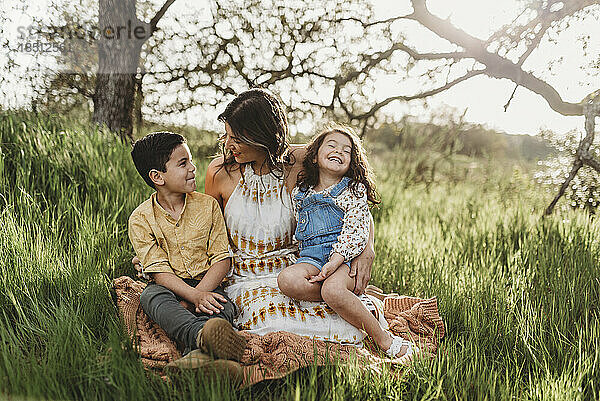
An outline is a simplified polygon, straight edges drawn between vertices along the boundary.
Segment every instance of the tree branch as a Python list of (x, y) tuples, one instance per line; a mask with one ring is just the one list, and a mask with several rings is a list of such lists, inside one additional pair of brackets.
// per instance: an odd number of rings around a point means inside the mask
[(520, 37), (525, 31), (535, 29), (535, 27), (541, 24), (541, 28), (535, 35), (528, 46), (526, 50), (519, 58), (517, 65), (521, 66), (528, 57), (539, 44), (546, 32), (552, 25), (557, 23), (566, 17), (578, 12), (591, 5), (598, 4), (598, 0), (578, 0), (580, 1), (564, 3), (564, 6), (559, 10), (555, 11), (551, 11), (551, 6), (557, 2), (547, 4), (546, 8), (542, 10), (538, 13), (538, 17), (534, 19), (521, 30)]
[[(502, 27), (490, 36), (485, 43), (488, 45), (494, 41), (502, 41), (503, 36), (507, 37), (511, 40), (520, 40), (523, 36), (525, 32), (534, 30), (537, 25), (542, 24), (543, 28), (537, 33), (544, 33), (551, 25), (592, 5), (599, 4), (598, 0), (587, 0), (565, 1), (559, 0), (549, 2), (544, 5), (544, 2), (538, 7), (533, 9), (536, 13), (536, 17), (532, 19), (524, 25), (518, 25), (518, 21), (529, 8), (524, 8), (520, 14), (510, 23)], [(563, 3), (563, 8), (552, 12), (552, 6), (559, 2)]]
[(579, 144), (570, 174), (561, 186), (557, 194), (545, 211), (545, 215), (550, 215), (552, 212), (554, 207), (558, 201), (563, 195), (570, 182), (572, 181), (581, 167), (586, 164), (593, 168), (600, 173), (600, 164), (590, 155), (589, 150), (594, 140), (595, 128), (595, 118), (600, 115), (600, 102), (595, 103), (591, 99), (590, 102), (584, 105), (585, 118), (585, 125), (586, 135)]
[(456, 60), (468, 58), (473, 58), (465, 52), (450, 52), (434, 53), (420, 53), (413, 49), (401, 43), (397, 43), (391, 47), (395, 50), (401, 50), (407, 53), (411, 57), (416, 60), (425, 60), (448, 59), (452, 59)]
[(160, 20), (164, 15), (169, 7), (173, 4), (175, 0), (167, 0), (153, 18), (151, 19), (150, 24), (151, 33), (155, 32), (157, 29), (157, 25)]
[(366, 112), (359, 114), (354, 114), (349, 111), (342, 101), (338, 98), (342, 107), (350, 119), (362, 120), (371, 117), (380, 109), (397, 100), (411, 101), (412, 100), (425, 98), (439, 93), (449, 89), (459, 83), (478, 75), (485, 74), (487, 70), (475, 70), (469, 72), (462, 76), (440, 87), (412, 95), (401, 95), (390, 97), (374, 105)]
[(594, 159), (592, 158), (588, 158), (584, 160), (584, 163), (596, 170), (599, 174), (600, 172), (600, 163)]
[(510, 97), (507, 102), (504, 106), (504, 112), (506, 112), (512, 100), (513, 99), (517, 89), (519, 85), (517, 84), (514, 89)]
[(542, 27), (539, 32), (538, 32), (530, 43), (526, 50), (520, 57), (517, 63), (519, 67), (523, 65), (524, 62), (529, 56), (538, 46), (542, 38), (547, 30), (550, 26), (550, 22), (542, 25)]
[(487, 50), (486, 42), (476, 38), (457, 28), (448, 22), (430, 13), (425, 4), (425, 0), (411, 0), (414, 8), (413, 14), (407, 18), (413, 19), (439, 36), (463, 48), (466, 54), (486, 66), (487, 75), (497, 78), (505, 78), (536, 93), (544, 98), (552, 109), (563, 115), (583, 115), (583, 108), (581, 104), (567, 102), (563, 100), (558, 92), (552, 86), (531, 74), (522, 70), (520, 66), (507, 59)]
[(562, 184), (557, 194), (550, 204), (546, 209), (544, 215), (548, 215), (552, 214), (554, 208), (559, 199), (563, 196), (567, 188), (570, 183), (574, 178), (579, 170), (583, 165), (582, 161), (578, 157), (574, 162), (570, 173), (566, 180)]
[(350, 17), (340, 18), (333, 21), (336, 23), (347, 21), (352, 21), (360, 23), (364, 28), (372, 27), (373, 26), (383, 24), (388, 24), (396, 21), (401, 19), (405, 19), (411, 15), (397, 16), (382, 20), (378, 20), (370, 22), (367, 22), (359, 18), (355, 17)]

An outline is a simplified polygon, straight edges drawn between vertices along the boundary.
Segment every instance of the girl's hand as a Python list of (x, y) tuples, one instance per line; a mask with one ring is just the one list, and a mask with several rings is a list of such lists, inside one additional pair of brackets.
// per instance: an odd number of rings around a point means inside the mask
[(336, 271), (338, 269), (339, 265), (335, 266), (335, 264), (331, 262), (327, 262), (323, 267), (321, 271), (318, 275), (313, 276), (308, 279), (309, 283), (313, 283), (323, 281)]
[(339, 267), (344, 261), (344, 257), (339, 254), (334, 252), (331, 256), (329, 261), (322, 267), (321, 272), (317, 275), (313, 276), (309, 278), (309, 283), (313, 283), (325, 280), (327, 278), (336, 271)]
[(197, 313), (205, 313), (210, 315), (221, 312), (224, 308), (220, 303), (226, 303), (227, 299), (221, 295), (217, 293), (204, 291), (197, 291), (193, 301)]

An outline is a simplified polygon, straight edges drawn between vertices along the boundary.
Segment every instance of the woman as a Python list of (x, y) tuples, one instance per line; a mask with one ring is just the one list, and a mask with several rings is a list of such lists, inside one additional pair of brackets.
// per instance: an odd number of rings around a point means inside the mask
[[(304, 147), (292, 147), (288, 145), (288, 122), (282, 105), (274, 95), (264, 89), (252, 89), (241, 94), (231, 102), (218, 118), (225, 126), (222, 154), (211, 162), (207, 170), (205, 185), (205, 192), (216, 198), (222, 207), (234, 254), (232, 272), (226, 291), (241, 311), (235, 322), (240, 329), (260, 334), (283, 330), (324, 340), (330, 340), (348, 343), (360, 343), (365, 335), (341, 318), (322, 302), (296, 301), (282, 294), (277, 285), (277, 276), (282, 269), (296, 262), (296, 249), (292, 242), (295, 224), (290, 194), (295, 185), (305, 151)], [(372, 223), (370, 240), (366, 250), (355, 261), (351, 272), (356, 280), (355, 292), (362, 292), (368, 280), (374, 255), (372, 243)]]

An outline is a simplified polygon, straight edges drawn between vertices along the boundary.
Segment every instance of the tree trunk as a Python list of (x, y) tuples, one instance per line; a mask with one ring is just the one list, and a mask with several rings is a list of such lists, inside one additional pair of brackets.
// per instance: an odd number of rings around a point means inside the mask
[(141, 110), (144, 98), (142, 82), (144, 75), (143, 71), (138, 79), (137, 77), (136, 79), (135, 98), (133, 108), (133, 116), (136, 136), (140, 137), (142, 130), (143, 120), (143, 116)]
[(107, 126), (110, 130), (119, 134), (123, 140), (133, 141), (133, 118), (132, 114), (136, 84), (135, 75), (139, 64), (141, 48), (144, 43), (151, 34), (150, 25), (137, 19), (136, 12), (136, 0), (99, 0), (99, 19), (100, 39), (98, 43), (98, 69), (95, 93), (93, 97), (94, 108), (93, 119), (96, 123)]

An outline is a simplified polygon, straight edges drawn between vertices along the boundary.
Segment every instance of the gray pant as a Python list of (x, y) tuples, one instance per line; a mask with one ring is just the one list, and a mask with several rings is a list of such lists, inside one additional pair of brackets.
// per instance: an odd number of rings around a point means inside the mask
[[(221, 312), (212, 315), (192, 312), (183, 307), (179, 302), (182, 298), (175, 295), (172, 291), (161, 285), (153, 283), (149, 283), (140, 296), (140, 302), (142, 307), (146, 314), (160, 326), (171, 338), (176, 340), (185, 347), (184, 354), (192, 350), (197, 348), (196, 338), (199, 331), (209, 319), (217, 317), (225, 319), (232, 323), (236, 313), (236, 308), (234, 304), (225, 293), (221, 285), (212, 291), (225, 297), (228, 302), (221, 304), (225, 307)], [(200, 282), (198, 280), (188, 279), (183, 279), (187, 284), (194, 287)]]

